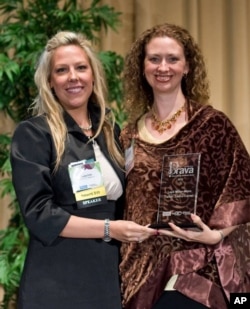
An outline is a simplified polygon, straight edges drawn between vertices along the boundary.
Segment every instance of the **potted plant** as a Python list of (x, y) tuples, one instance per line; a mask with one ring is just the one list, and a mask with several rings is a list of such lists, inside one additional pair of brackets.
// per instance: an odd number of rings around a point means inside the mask
[[(116, 30), (119, 25), (119, 19), (120, 13), (115, 11), (113, 7), (100, 4), (100, 0), (93, 0), (88, 8), (84, 8), (75, 0), (67, 0), (63, 1), (57, 0), (0, 0), (0, 13), (4, 18), (0, 28), (0, 110), (7, 114), (17, 123), (28, 116), (28, 108), (36, 94), (36, 90), (33, 79), (35, 64), (48, 38), (61, 30), (70, 30), (85, 33), (87, 38), (97, 44), (101, 29), (110, 29)], [(3, 133), (0, 137), (0, 187), (1, 197), (8, 195), (10, 199), (11, 217), (7, 228), (0, 232), (0, 284), (4, 290), (4, 298), (0, 308), (7, 309), (10, 303), (15, 301), (15, 297), (18, 292), (19, 281), (23, 266), (28, 240), (28, 233), (22, 219), (19, 209), (11, 179), (11, 168), (9, 158), (11, 136)], [(117, 120), (120, 125), (125, 121), (126, 117), (122, 109), (122, 98), (121, 75), (123, 67), (123, 58), (114, 52), (109, 51), (98, 53), (106, 72), (109, 94), (109, 98)]]

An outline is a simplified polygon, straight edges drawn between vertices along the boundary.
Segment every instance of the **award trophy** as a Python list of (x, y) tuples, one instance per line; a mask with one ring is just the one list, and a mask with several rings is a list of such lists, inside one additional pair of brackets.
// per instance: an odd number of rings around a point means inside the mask
[(199, 227), (192, 222), (190, 215), (192, 213), (196, 214), (197, 199), (200, 168), (200, 153), (187, 153), (189, 154), (164, 155), (163, 160), (162, 169), (160, 190), (157, 217), (157, 222), (149, 226), (152, 228), (156, 228), (171, 229), (167, 222), (172, 222), (178, 226), (185, 229), (200, 230)]

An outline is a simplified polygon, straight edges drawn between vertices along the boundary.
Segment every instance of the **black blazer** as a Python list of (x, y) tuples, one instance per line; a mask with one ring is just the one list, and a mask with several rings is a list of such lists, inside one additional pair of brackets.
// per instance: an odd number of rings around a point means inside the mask
[[(65, 143), (65, 153), (58, 170), (54, 173), (53, 172), (56, 155), (55, 148), (52, 139), (50, 129), (47, 123), (45, 116), (39, 116), (33, 117), (20, 123), (14, 132), (11, 149), (11, 159), (13, 183), (25, 222), (30, 232), (44, 244), (51, 244), (57, 237), (67, 222), (71, 214), (85, 216), (82, 211), (77, 210), (75, 198), (72, 189), (68, 172), (68, 167), (69, 163), (85, 159), (95, 158), (93, 147), (92, 143), (88, 143), (88, 139), (82, 132), (77, 124), (70, 115), (65, 112), (64, 117), (68, 130), (68, 137)], [(103, 131), (95, 140), (99, 145), (101, 150), (116, 172), (124, 187), (124, 173), (109, 156), (104, 138)], [(91, 118), (94, 130), (98, 125), (98, 115), (96, 112)], [(115, 138), (118, 145), (120, 129), (116, 124), (115, 129)], [(91, 206), (91, 210), (86, 209), (86, 217), (92, 217), (91, 213), (95, 208)], [(121, 198), (116, 205), (120, 211), (123, 206)], [(113, 203), (110, 202), (105, 206), (113, 208)]]

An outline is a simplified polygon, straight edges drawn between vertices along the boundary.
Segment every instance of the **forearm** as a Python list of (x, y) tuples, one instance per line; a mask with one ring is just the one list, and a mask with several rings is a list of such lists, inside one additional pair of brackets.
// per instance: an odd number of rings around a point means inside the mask
[[(87, 218), (79, 217), (71, 215), (67, 223), (64, 228), (60, 234), (61, 237), (72, 238), (104, 238), (104, 220), (91, 219)], [(156, 236), (156, 231), (146, 226), (142, 226), (136, 223), (131, 221), (121, 220), (111, 220), (109, 229), (110, 237), (123, 242), (135, 242), (142, 241), (146, 239), (151, 236)]]
[(220, 233), (221, 237), (221, 241), (223, 239), (236, 229), (238, 226), (230, 226), (232, 227), (228, 227), (217, 231), (220, 231), (221, 235)]
[(91, 219), (79, 217), (71, 215), (66, 225), (60, 234), (60, 236), (70, 238), (102, 238), (104, 234), (104, 220)]

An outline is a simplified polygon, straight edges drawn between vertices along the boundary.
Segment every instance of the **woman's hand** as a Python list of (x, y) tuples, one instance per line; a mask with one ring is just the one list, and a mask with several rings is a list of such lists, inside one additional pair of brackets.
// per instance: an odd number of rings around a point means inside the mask
[(158, 231), (154, 229), (148, 228), (147, 226), (143, 226), (136, 223), (132, 221), (121, 220), (118, 220), (114, 221), (110, 221), (110, 237), (118, 240), (122, 242), (138, 242), (140, 243), (147, 239), (151, 236), (156, 235), (154, 236), (158, 235)]
[(182, 239), (189, 242), (197, 242), (209, 245), (214, 245), (220, 242), (226, 236), (222, 230), (214, 230), (210, 229), (205, 223), (204, 224), (200, 217), (194, 214), (191, 214), (191, 218), (194, 223), (202, 230), (200, 231), (195, 231), (184, 229), (183, 229), (172, 223), (169, 223), (169, 226), (173, 229), (171, 230), (159, 229), (158, 231), (160, 235), (164, 235)]

